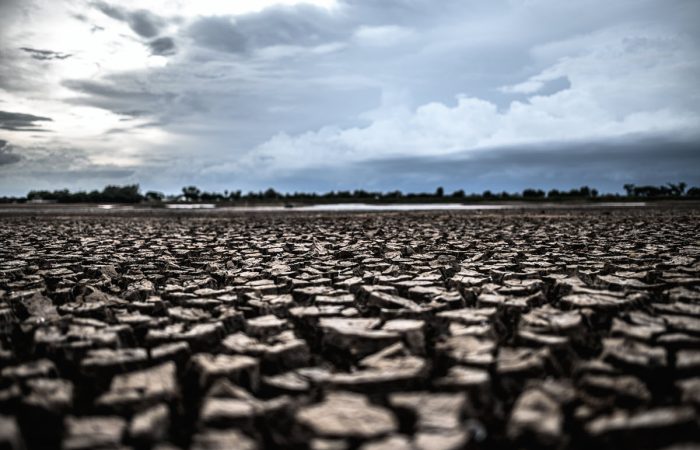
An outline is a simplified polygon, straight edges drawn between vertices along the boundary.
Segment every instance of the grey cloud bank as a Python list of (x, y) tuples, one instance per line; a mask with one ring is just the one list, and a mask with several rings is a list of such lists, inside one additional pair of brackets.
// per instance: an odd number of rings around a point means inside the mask
[(48, 50), (37, 49), (25, 47), (22, 47), (19, 49), (29, 54), (33, 59), (40, 60), (49, 60), (58, 59), (60, 60), (68, 58), (73, 55), (64, 53), (56, 52)]
[(0, 140), (0, 166), (7, 164), (12, 164), (21, 160), (20, 156), (14, 153), (6, 141)]
[(140, 10), (130, 11), (119, 6), (118, 3), (112, 4), (104, 2), (95, 2), (94, 6), (106, 15), (116, 20), (122, 21), (127, 23), (131, 29), (141, 37), (150, 38), (154, 37), (158, 34), (163, 22), (157, 15), (152, 12), (145, 10)]
[[(439, 185), (450, 191), (461, 189), (471, 192), (495, 191), (519, 191), (528, 186), (546, 189), (585, 185), (594, 186), (606, 192), (621, 192), (623, 184), (632, 183), (664, 184), (670, 180), (697, 180), (697, 169), (700, 165), (700, 142), (679, 140), (663, 136), (629, 136), (622, 139), (608, 139), (601, 141), (555, 142), (544, 144), (530, 144), (457, 152), (448, 155), (375, 158), (338, 167), (333, 165), (317, 165), (275, 173), (274, 177), (265, 177), (262, 181), (288, 191), (316, 189), (319, 184), (330, 190), (351, 190), (359, 186), (369, 189), (390, 189), (386, 179), (391, 180), (391, 188), (409, 192), (431, 192)], [(214, 183), (225, 185), (226, 177), (220, 177), (215, 169), (207, 174)]]
[(175, 44), (173, 39), (168, 37), (161, 37), (149, 42), (149, 45), (152, 50), (153, 54), (158, 55), (172, 55), (175, 51)]
[(46, 117), (36, 116), (31, 114), (17, 113), (4, 111), (0, 111), (0, 129), (12, 131), (35, 131), (40, 130), (40, 122), (52, 121), (52, 119)]
[[(33, 0), (21, 6), (0, 6), (0, 13), (22, 10), (18, 20), (0, 31), (0, 107), (16, 116), (0, 117), (0, 137), (16, 149), (41, 148), (53, 154), (79, 148), (80, 160), (58, 169), (35, 151), (0, 164), (0, 191), (23, 194), (47, 174), (56, 187), (91, 188), (110, 182), (140, 182), (144, 188), (175, 192), (184, 184), (196, 184), (206, 189), (243, 189), (322, 190), (348, 188), (431, 190), (438, 185), (475, 191), (589, 185), (619, 191), (625, 182), (644, 183), (678, 181), (700, 184), (697, 169), (700, 135), (700, 97), (696, 85), (700, 75), (700, 3), (690, 0), (605, 2), (598, 0), (559, 2), (553, 0), (473, 2), (383, 1), (341, 0), (329, 7), (303, 2), (236, 14), (224, 11), (198, 14), (158, 7), (158, 0), (122, 2), (67, 0), (60, 7), (43, 0)], [(56, 49), (44, 44), (51, 37), (47, 23), (95, 37), (93, 43), (77, 41)], [(53, 132), (30, 135), (49, 116)], [(66, 59), (24, 50), (49, 48)], [(92, 177), (69, 176), (71, 170), (94, 170)], [(30, 86), (40, 86), (45, 96), (32, 95)], [(12, 72), (27, 74), (20, 81), (9, 77)]]

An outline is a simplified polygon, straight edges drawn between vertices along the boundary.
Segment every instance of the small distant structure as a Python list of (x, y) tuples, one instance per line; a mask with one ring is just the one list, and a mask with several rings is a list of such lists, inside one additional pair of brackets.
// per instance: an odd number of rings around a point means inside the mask
[(27, 203), (34, 204), (53, 204), (58, 203), (56, 199), (33, 198), (33, 199), (28, 200)]

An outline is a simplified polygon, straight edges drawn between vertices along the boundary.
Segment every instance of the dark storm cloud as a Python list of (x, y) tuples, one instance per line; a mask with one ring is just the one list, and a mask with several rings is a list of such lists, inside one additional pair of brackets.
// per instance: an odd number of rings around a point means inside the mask
[(8, 142), (4, 140), (0, 140), (0, 166), (12, 164), (17, 162), (21, 160), (20, 155), (13, 153), (12, 149), (8, 143)]
[(126, 14), (122, 8), (112, 6), (104, 2), (96, 2), (92, 4), (103, 13), (108, 16), (116, 20), (125, 21), (126, 19)]
[(36, 122), (52, 121), (52, 119), (46, 117), (31, 115), (33, 114), (16, 113), (4, 111), (0, 111), (0, 129), (15, 131), (44, 131), (40, 128), (41, 124)]
[[(116, 183), (139, 182), (133, 178), (137, 171), (137, 167), (97, 163), (93, 162), (90, 153), (79, 147), (65, 146), (57, 141), (44, 145), (21, 146), (4, 144), (0, 140), (0, 161), (5, 161), (0, 167), (0, 191), (5, 195), (24, 195), (28, 190), (37, 189), (47, 189), (68, 188), (72, 190), (85, 189), (85, 185), (102, 188), (105, 184)], [(10, 148), (9, 156), (4, 156)]]
[(15, 163), (21, 160), (21, 158), (19, 155), (12, 153), (8, 150), (7, 150), (0, 148), (0, 166), (5, 165), (7, 165)]
[(189, 28), (189, 35), (201, 46), (221, 51), (238, 53), (253, 49), (276, 45), (317, 45), (329, 42), (347, 33), (348, 31), (343, 19), (330, 13), (325, 9), (309, 5), (297, 5), (289, 7), (281, 6), (267, 8), (260, 12), (241, 16), (235, 18), (216, 16), (197, 19)]
[(150, 38), (155, 37), (158, 33), (161, 26), (161, 22), (159, 18), (147, 11), (141, 10), (129, 14), (128, 18), (128, 22), (133, 31), (143, 37)]
[(160, 110), (166, 104), (176, 97), (174, 93), (158, 91), (156, 87), (139, 85), (129, 86), (120, 85), (119, 80), (113, 81), (65, 80), (62, 85), (84, 95), (66, 100), (70, 103), (93, 106), (111, 111), (118, 114), (137, 115), (146, 115)]
[(146, 116), (150, 113), (149, 112), (144, 110), (129, 110), (125, 111), (120, 111), (116, 113), (124, 116), (128, 116), (120, 119), (120, 121), (125, 121), (130, 120), (137, 117)]
[(625, 183), (661, 185), (671, 182), (685, 181), (691, 186), (700, 186), (700, 174), (696, 169), (700, 164), (700, 138), (681, 141), (662, 136), (639, 136), (635, 138), (573, 143), (565, 142), (537, 145), (526, 145), (472, 150), (445, 156), (372, 159), (339, 167), (309, 167), (305, 169), (292, 170), (259, 180), (260, 185), (273, 185), (281, 191), (304, 190), (308, 191), (349, 190), (360, 188), (387, 191), (398, 189), (407, 192), (432, 192), (441, 185), (449, 192), (460, 189), (470, 192), (481, 192), (485, 190), (518, 192), (526, 188), (557, 189), (569, 189), (587, 185), (603, 192), (622, 192)]
[[(270, 46), (283, 45), (313, 46), (350, 38), (357, 26), (405, 25), (409, 26), (431, 22), (437, 22), (463, 8), (463, 2), (452, 0), (441, 2), (440, 8), (435, 8), (433, 1), (415, 0), (408, 2), (401, 0), (389, 0), (380, 2), (354, 1), (340, 1), (340, 12), (307, 4), (271, 6), (260, 11), (235, 17), (217, 16), (202, 17), (193, 22), (189, 28), (188, 33), (198, 45), (217, 50), (236, 53)], [(476, 11), (484, 8), (471, 6), (472, 10)]]
[(72, 56), (71, 54), (58, 52), (47, 50), (36, 49), (27, 47), (22, 47), (19, 49), (29, 54), (33, 59), (40, 60), (63, 60), (68, 58)]
[(151, 49), (152, 54), (157, 55), (170, 55), (175, 53), (175, 44), (173, 39), (169, 37), (162, 37), (150, 41), (148, 45)]
[(189, 32), (198, 44), (212, 49), (229, 52), (243, 52), (246, 48), (246, 38), (233, 24), (229, 18), (225, 17), (206, 17), (198, 20), (191, 25)]
[(700, 164), (700, 139), (684, 141), (675, 141), (667, 137), (638, 137), (588, 142), (566, 142), (474, 150), (449, 156), (379, 159), (358, 164), (348, 171), (369, 175), (369, 180), (384, 175), (383, 186), (397, 185), (405, 187), (422, 184), (425, 190), (438, 183), (456, 189), (465, 187), (477, 190), (484, 187), (518, 190), (527, 187), (547, 188), (558, 187), (573, 187), (572, 183), (589, 185), (612, 191), (621, 191), (623, 183), (654, 184), (683, 181), (700, 186), (700, 174), (696, 169)]
[(77, 180), (111, 179), (121, 179), (130, 177), (136, 172), (132, 169), (112, 168), (102, 168), (99, 166), (94, 166), (83, 169), (75, 170), (64, 170), (59, 172), (48, 170), (41, 170), (32, 172), (33, 176), (43, 177), (50, 179), (58, 180), (62, 181), (66, 179)]
[(163, 19), (154, 14), (149, 11), (143, 10), (130, 11), (120, 7), (111, 5), (105, 2), (96, 2), (92, 4), (103, 13), (113, 19), (127, 23), (131, 29), (141, 37), (152, 38), (158, 35), (160, 30), (164, 24)]

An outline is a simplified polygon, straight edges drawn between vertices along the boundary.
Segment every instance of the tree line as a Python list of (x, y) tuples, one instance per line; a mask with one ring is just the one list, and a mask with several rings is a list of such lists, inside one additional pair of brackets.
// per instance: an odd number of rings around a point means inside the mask
[(142, 194), (138, 184), (119, 186), (110, 184), (101, 190), (71, 192), (67, 189), (57, 190), (32, 190), (24, 197), (0, 197), (0, 203), (50, 202), (55, 203), (149, 203), (178, 202), (246, 203), (251, 202), (283, 202), (288, 203), (341, 202), (435, 202), (544, 200), (551, 201), (581, 200), (594, 201), (637, 199), (678, 199), (693, 198), (700, 199), (700, 187), (687, 188), (687, 183), (681, 182), (676, 184), (670, 183), (660, 186), (624, 184), (625, 194), (600, 194), (598, 190), (585, 186), (568, 190), (552, 189), (548, 191), (530, 188), (515, 193), (487, 191), (467, 194), (463, 189), (448, 193), (440, 186), (434, 192), (404, 193), (398, 190), (386, 192), (359, 190), (342, 190), (323, 193), (307, 192), (282, 193), (270, 188), (264, 191), (252, 191), (245, 193), (239, 190), (219, 192), (202, 191), (196, 186), (184, 186), (181, 193), (174, 195), (168, 195), (155, 191), (148, 191)]

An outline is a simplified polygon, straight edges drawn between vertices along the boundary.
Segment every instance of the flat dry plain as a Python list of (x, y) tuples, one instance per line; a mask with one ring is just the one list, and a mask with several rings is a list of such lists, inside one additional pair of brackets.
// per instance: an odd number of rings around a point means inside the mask
[(700, 210), (692, 208), (629, 208), (545, 211), (318, 214), (299, 213), (206, 215), (151, 212), (84, 214), (6, 214), (0, 218), (0, 367), (0, 448), (144, 448), (245, 449), (264, 448), (359, 449), (560, 448), (698, 448), (700, 382)]

